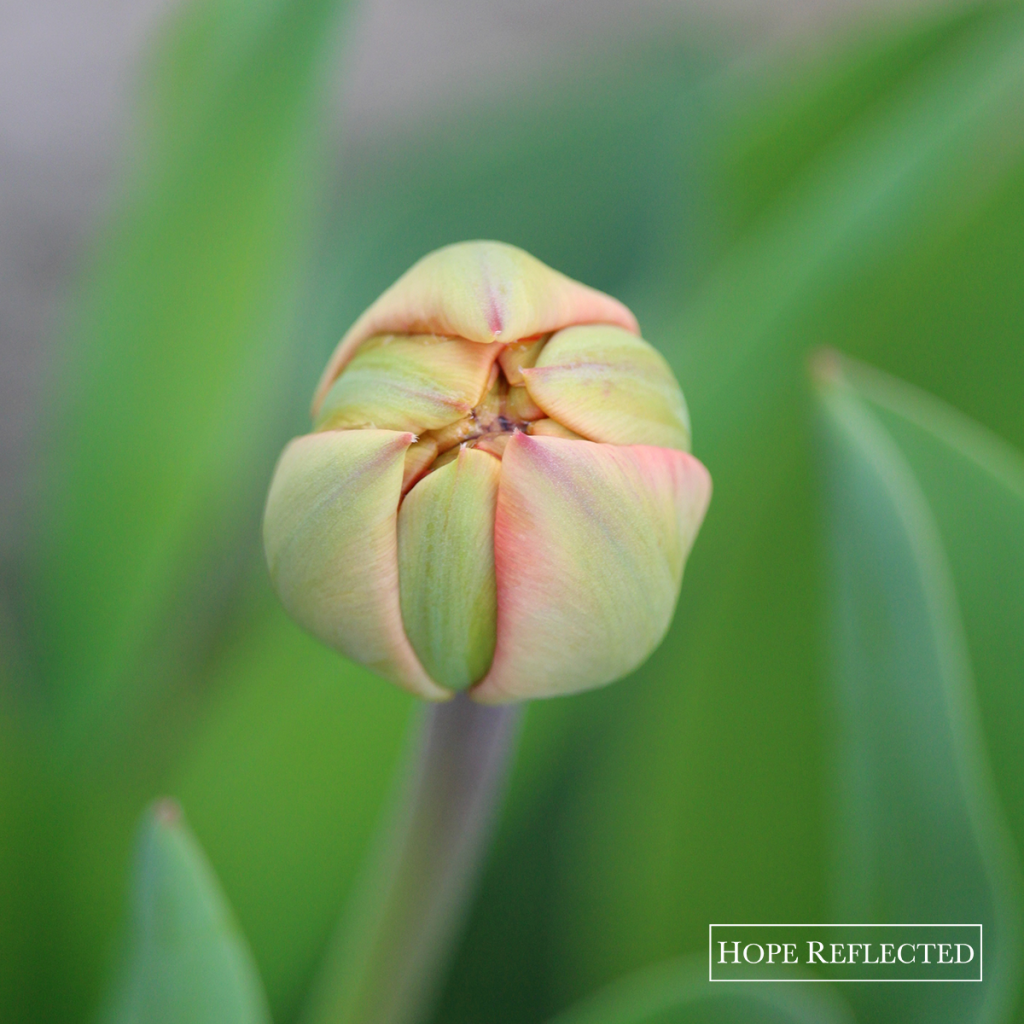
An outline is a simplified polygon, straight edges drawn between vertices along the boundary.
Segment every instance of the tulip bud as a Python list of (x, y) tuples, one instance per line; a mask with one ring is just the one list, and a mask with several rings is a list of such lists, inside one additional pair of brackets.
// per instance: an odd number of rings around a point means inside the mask
[(690, 425), (682, 393), (663, 357), (640, 337), (633, 314), (613, 298), (566, 278), (520, 250), (493, 241), (446, 246), (418, 262), (355, 322), (331, 358), (313, 398), (314, 432), (290, 442), (277, 465), (265, 512), (264, 541), (271, 578), (288, 613), (321, 640), (422, 697), (439, 701), (467, 688), (477, 701), (495, 703), (574, 692), (609, 683), (639, 666), (662, 640), (672, 617), (686, 560), (710, 500), (711, 483), (706, 468), (689, 453)]

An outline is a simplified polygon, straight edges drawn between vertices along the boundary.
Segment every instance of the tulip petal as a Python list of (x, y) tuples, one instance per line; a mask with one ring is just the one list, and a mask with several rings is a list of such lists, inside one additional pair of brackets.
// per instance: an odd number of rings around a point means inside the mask
[(530, 395), (548, 416), (593, 441), (622, 445), (651, 445), (688, 451), (690, 446), (690, 425), (683, 395), (666, 360), (641, 337), (615, 326), (589, 325), (568, 328), (552, 336), (541, 352), (534, 367), (521, 370)]
[(543, 418), (529, 423), (526, 432), (533, 436), (551, 436), (574, 440), (586, 440), (582, 436), (569, 429), (556, 420), (549, 418)]
[(524, 382), (522, 369), (534, 367), (547, 340), (547, 335), (528, 341), (515, 342), (504, 346), (499, 356), (499, 361), (508, 383), (514, 387), (522, 386)]
[(437, 457), (438, 451), (438, 444), (428, 435), (420, 438), (410, 446), (405, 455), (402, 488), (402, 495), (406, 494), (427, 471)]
[(493, 364), (502, 346), (488, 345), (431, 335), (383, 335), (370, 339), (361, 346), (326, 395), (314, 425), (315, 430), (371, 427), (389, 430), (408, 430), (418, 433), (443, 427), (467, 415), (483, 396)]
[(326, 431), (297, 438), (286, 447), (277, 465), (264, 516), (264, 542), (271, 578), (284, 607), (298, 623), (329, 645), (416, 694), (435, 701), (452, 696), (429, 679), (404, 634), (399, 604), (396, 521), (406, 452), (413, 440), (413, 434), (379, 430)]
[(687, 452), (646, 446), (616, 446), (520, 434), (510, 440), (503, 459), (495, 523), (495, 554), (498, 602), (498, 637), (494, 662), (488, 675), (470, 694), (487, 704), (570, 693), (612, 682), (639, 666), (660, 642), (671, 621), (685, 562), (710, 500), (711, 480), (704, 466)]
[(637, 330), (636, 320), (626, 307), (613, 298), (562, 275), (516, 247), (493, 241), (474, 241), (447, 246), (423, 257), (363, 313), (344, 337), (326, 367), (312, 402), (315, 417), (325, 395), (358, 346), (369, 337), (379, 333), (439, 334), (487, 344), (499, 340), (506, 343), (580, 323), (613, 323), (633, 332)]
[(522, 423), (538, 420), (545, 417), (544, 412), (536, 404), (524, 386), (514, 386), (509, 388), (505, 400), (507, 417), (514, 423)]
[(429, 675), (441, 685), (457, 690), (465, 689), (485, 676), (493, 658), (496, 634), (496, 592), (494, 558), (494, 518), (501, 464), (497, 458), (478, 450), (462, 448), (455, 459), (421, 480), (406, 496), (398, 515), (398, 545), (401, 610), (407, 636)]

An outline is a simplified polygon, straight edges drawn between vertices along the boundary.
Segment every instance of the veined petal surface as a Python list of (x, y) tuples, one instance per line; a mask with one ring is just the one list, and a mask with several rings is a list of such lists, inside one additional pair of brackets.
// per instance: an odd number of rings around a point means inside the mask
[(313, 399), (313, 414), (316, 418), (325, 395), (360, 344), (374, 334), (391, 333), (445, 335), (483, 343), (510, 342), (580, 323), (612, 323), (632, 332), (638, 330), (635, 318), (624, 305), (607, 295), (564, 276), (515, 246), (492, 241), (457, 243), (432, 252), (418, 262), (365, 311), (346, 334), (329, 361)]
[(683, 394), (668, 364), (658, 351), (637, 335), (617, 326), (595, 325), (570, 327), (557, 333), (546, 343), (534, 366), (521, 369), (530, 396), (547, 415), (590, 440), (619, 445), (651, 445), (688, 451), (690, 447), (690, 424)]
[(323, 431), (293, 440), (282, 453), (270, 488), (264, 518), (264, 543), (272, 582), (285, 608), (298, 623), (326, 643), (414, 693), (431, 700), (445, 699), (451, 694), (429, 680), (404, 634), (399, 603), (396, 524), (406, 451), (414, 439), (411, 433), (380, 430)]
[(509, 384), (514, 387), (524, 385), (522, 370), (534, 366), (547, 340), (545, 336), (528, 341), (515, 342), (504, 346), (499, 356), (500, 363)]
[(507, 446), (503, 459), (495, 522), (495, 553), (498, 602), (498, 640), (492, 670), (470, 694), (484, 704), (566, 694), (610, 683), (637, 667), (661, 641), (672, 617), (687, 557), (710, 500), (711, 482), (706, 468), (687, 452), (646, 446), (621, 446), (516, 434)]
[(454, 690), (466, 689), (485, 675), (493, 659), (496, 634), (496, 592), (494, 558), (494, 520), (501, 464), (492, 454), (463, 447), (454, 460), (426, 476), (406, 496), (398, 516), (398, 545), (401, 610), (406, 633), (424, 668), (437, 683)]
[(549, 436), (577, 440), (585, 440), (582, 436), (566, 427), (556, 420), (549, 418), (542, 418), (529, 424), (527, 432), (532, 436)]
[(370, 427), (418, 433), (443, 427), (467, 415), (483, 396), (491, 368), (502, 345), (487, 345), (433, 335), (382, 335), (367, 340), (358, 350), (326, 395), (314, 426), (314, 430)]

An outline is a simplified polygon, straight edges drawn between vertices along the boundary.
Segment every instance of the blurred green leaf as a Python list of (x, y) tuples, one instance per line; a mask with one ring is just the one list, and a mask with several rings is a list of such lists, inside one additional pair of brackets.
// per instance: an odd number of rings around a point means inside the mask
[(1002, 804), (1006, 808), (1018, 850), (1024, 849), (1024, 773), (1021, 769), (1020, 738), (1024, 733), (1024, 555), (1024, 457), (1003, 440), (931, 396), (860, 363), (843, 360), (843, 375), (895, 440), (926, 497), (942, 537), (954, 579), (974, 671), (986, 742)]
[(854, 1017), (849, 1008), (830, 987), (820, 985), (782, 984), (746, 985), (715, 984), (709, 981), (706, 961), (684, 960), (645, 969), (618, 981), (553, 1020), (550, 1024), (854, 1024)]
[(0, 834), (4, 839), (0, 841), (0, 948), (6, 951), (0, 959), (0, 1007), (12, 1018), (23, 1013), (23, 984), (20, 978), (25, 969), (25, 942), (19, 918), (24, 914), (17, 883), (22, 870), (19, 860), (23, 847), (12, 839), (22, 834), (25, 828), (19, 773), (19, 758), (24, 755), (18, 744), (18, 736), (0, 705)]
[(818, 364), (819, 398), (825, 421), (833, 569), (838, 732), (837, 857), (834, 879), (834, 915), (843, 921), (981, 922), (985, 929), (985, 984), (976, 986), (897, 986), (882, 995), (874, 986), (856, 986), (850, 1000), (874, 1021), (925, 1022), (952, 1020), (995, 1022), (1007, 1020), (1015, 1006), (1021, 974), (1021, 884), (1019, 867), (990, 776), (966, 643), (952, 577), (932, 511), (899, 447), (845, 377), (838, 359), (821, 359)]
[(209, 863), (183, 821), (177, 804), (165, 800), (155, 805), (147, 814), (141, 828), (132, 901), (133, 918), (125, 969), (104, 1019), (111, 1024), (269, 1024), (270, 1016), (251, 954), (224, 898)]
[[(983, 19), (968, 21), (939, 49), (815, 156), (748, 233), (735, 244), (704, 282), (678, 323), (678, 306), (665, 284), (651, 286), (672, 303), (656, 320), (652, 337), (680, 338), (679, 348), (669, 352), (686, 390), (694, 426), (695, 444), (713, 446), (749, 430), (752, 419), (778, 396), (784, 381), (791, 379), (805, 342), (797, 326), (905, 241), (970, 214), (970, 199), (980, 203), (988, 192), (975, 186), (978, 181), (991, 185), (1002, 174), (1019, 167), (1024, 149), (1024, 135), (1008, 136), (1005, 127), (1024, 112), (1024, 8), (991, 6)], [(717, 412), (724, 404), (735, 412), (729, 417)]]
[(877, 108), (899, 92), (946, 50), (957, 46), (966, 31), (975, 30), (996, 14), (993, 5), (981, 3), (943, 11), (923, 10), (918, 18), (897, 22), (887, 17), (865, 19), (836, 34), (805, 36), (787, 44), (787, 58), (770, 57), (766, 66), (753, 73), (764, 82), (756, 100), (748, 96), (749, 81), (737, 85), (743, 101), (728, 129), (720, 158), (721, 172), (712, 183), (732, 233), (753, 229), (758, 219), (791, 190), (793, 182), (811, 172), (825, 150), (876, 117)]
[(255, 545), (255, 510), (290, 395), (287, 338), (308, 208), (325, 64), (342, 0), (215, 1), (188, 4), (178, 14), (154, 75), (147, 145), (117, 222), (102, 243), (73, 329), (74, 348), (63, 357), (44, 418), (52, 433), (52, 447), (38, 518), (34, 569), (36, 650), (46, 690), (55, 696), (58, 714), (80, 738), (129, 714), (124, 697), (128, 680), (149, 688), (179, 660), (200, 644), (235, 570), (237, 554)]
[(263, 579), (241, 628), (211, 667), (207, 684), (215, 693), (182, 761), (166, 784), (185, 802), (254, 950), (276, 1019), (286, 1021), (297, 1012), (366, 856), (395, 773), (415, 702), (406, 694), (316, 641), (288, 619)]

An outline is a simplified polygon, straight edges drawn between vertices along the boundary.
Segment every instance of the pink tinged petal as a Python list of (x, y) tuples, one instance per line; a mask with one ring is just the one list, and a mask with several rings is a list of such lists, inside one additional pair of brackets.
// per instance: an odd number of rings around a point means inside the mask
[(690, 423), (682, 392), (666, 360), (641, 337), (615, 326), (589, 325), (568, 328), (554, 335), (543, 348), (534, 367), (521, 370), (531, 397), (548, 416), (591, 440), (620, 445), (647, 445), (690, 450)]
[(445, 426), (467, 415), (482, 397), (501, 347), (429, 335), (402, 336), (382, 335), (368, 340), (355, 354), (345, 370), (327, 393), (314, 426), (317, 431), (371, 427), (392, 430), (409, 430), (417, 433)]
[(503, 459), (495, 526), (495, 554), (498, 595), (498, 636), (494, 664), (485, 679), (470, 692), (484, 704), (565, 694), (608, 684), (638, 667), (660, 643), (671, 621), (687, 557), (710, 500), (711, 480), (705, 467), (687, 452), (646, 446), (616, 446), (518, 434), (509, 443)]
[(404, 634), (399, 604), (396, 524), (406, 451), (413, 440), (413, 434), (376, 430), (313, 433), (293, 440), (282, 453), (273, 478), (264, 515), (264, 545), (272, 582), (286, 610), (299, 624), (327, 644), (414, 693), (431, 700), (447, 699), (451, 694), (430, 680)]
[(483, 343), (515, 341), (580, 323), (612, 323), (632, 332), (638, 330), (634, 316), (617, 300), (564, 276), (518, 248), (494, 241), (473, 241), (448, 246), (425, 256), (374, 302), (345, 335), (325, 369), (313, 400), (314, 417), (331, 385), (362, 342), (375, 334), (390, 333), (445, 335)]
[(494, 517), (501, 463), (495, 456), (464, 447), (451, 462), (429, 474), (410, 491), (403, 502), (398, 519), (398, 546), (402, 617), (408, 637), (427, 672), (441, 685), (458, 690), (466, 689), (485, 675), (494, 658), (496, 601), (494, 558)]

